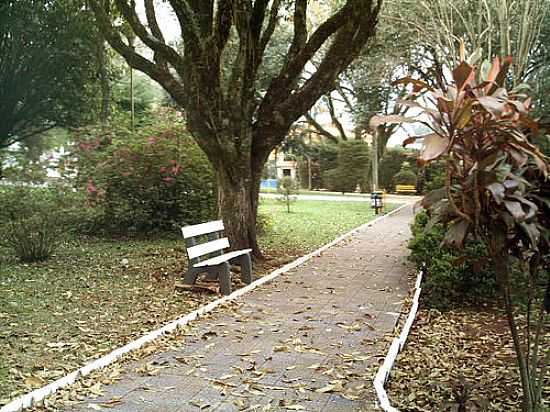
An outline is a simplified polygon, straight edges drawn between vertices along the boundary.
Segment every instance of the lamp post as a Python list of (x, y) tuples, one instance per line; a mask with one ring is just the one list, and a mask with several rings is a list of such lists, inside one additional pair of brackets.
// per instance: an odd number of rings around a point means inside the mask
[(375, 192), (378, 188), (378, 162), (379, 164), (378, 157), (378, 127), (374, 128), (372, 147), (373, 152), (372, 155), (372, 169), (373, 187), (372, 191)]

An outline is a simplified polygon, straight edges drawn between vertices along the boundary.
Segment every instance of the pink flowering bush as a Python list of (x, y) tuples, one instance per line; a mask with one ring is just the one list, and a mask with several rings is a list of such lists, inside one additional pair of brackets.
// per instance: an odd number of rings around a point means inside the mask
[(88, 205), (102, 210), (99, 228), (111, 232), (144, 232), (154, 230), (172, 230), (174, 226), (204, 221), (212, 218), (214, 213), (216, 188), (213, 171), (205, 155), (190, 137), (184, 125), (173, 112), (160, 113), (151, 120), (151, 124), (132, 131), (119, 123), (108, 128), (91, 128), (80, 130), (77, 135), (74, 150), (64, 166), (76, 181), (77, 186), (86, 192)]

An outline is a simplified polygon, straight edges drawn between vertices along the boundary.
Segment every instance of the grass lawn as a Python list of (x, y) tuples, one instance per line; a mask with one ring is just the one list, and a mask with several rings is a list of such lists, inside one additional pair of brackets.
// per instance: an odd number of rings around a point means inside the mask
[[(70, 242), (59, 249), (58, 253), (47, 262), (23, 265), (0, 249), (0, 407), (16, 396), (43, 385), (76, 369), (92, 358), (100, 356), (142, 335), (216, 297), (215, 295), (187, 291), (175, 293), (174, 285), (185, 270), (185, 251), (181, 240), (176, 237), (172, 239), (122, 240), (89, 239)], [(260, 209), (262, 214), (269, 216), (271, 229), (259, 239), (268, 259), (254, 268), (261, 275), (289, 260), (310, 251), (374, 217), (370, 207), (363, 202), (331, 202), (305, 201), (293, 203), (290, 214), (286, 212), (286, 206), (275, 200), (263, 200)]]
[[(366, 197), (370, 198), (370, 193), (365, 193), (347, 192), (343, 195), (342, 192), (322, 191), (314, 190), (300, 189), (297, 194), (312, 195), (335, 196), (358, 197)], [(270, 188), (262, 188), (260, 193), (278, 193), (276, 189)]]
[[(310, 200), (293, 202), (290, 207), (291, 213), (287, 212), (286, 203), (273, 199), (262, 199), (260, 207), (260, 213), (270, 217), (272, 224), (269, 236), (260, 238), (260, 243), (263, 249), (279, 251), (290, 253), (298, 251), (303, 254), (327, 243), (344, 233), (375, 217), (374, 212), (368, 203), (362, 202), (352, 202), (322, 201)], [(394, 205), (389, 204), (386, 208), (388, 211), (393, 209)]]

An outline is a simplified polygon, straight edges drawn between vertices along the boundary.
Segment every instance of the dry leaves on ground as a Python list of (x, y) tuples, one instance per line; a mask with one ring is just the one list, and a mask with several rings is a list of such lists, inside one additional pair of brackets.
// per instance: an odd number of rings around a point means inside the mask
[[(407, 346), (399, 356), (388, 385), (387, 391), (394, 406), (403, 411), (455, 411), (457, 406), (457, 397), (467, 394), (467, 411), (520, 411), (520, 386), (513, 347), (504, 313), (491, 308), (484, 308), (468, 308), (441, 313), (436, 310), (421, 309), (410, 335)], [(550, 394), (550, 381), (546, 389), (546, 399)]]

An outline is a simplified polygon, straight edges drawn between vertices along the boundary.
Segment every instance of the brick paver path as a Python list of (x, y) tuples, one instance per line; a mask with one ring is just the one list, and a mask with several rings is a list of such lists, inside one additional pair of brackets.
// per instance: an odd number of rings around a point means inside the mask
[(146, 411), (243, 411), (276, 411), (293, 410), (329, 412), (375, 410), (372, 379), (385, 347), (385, 335), (392, 332), (407, 291), (406, 242), (410, 234), (408, 226), (412, 218), (412, 208), (408, 207), (384, 219), (301, 266), (244, 296), (240, 302), (193, 323), (182, 344), (172, 350), (130, 365), (128, 374), (118, 383), (104, 388), (105, 395), (65, 409), (72, 411), (91, 411), (111, 400), (110, 410), (129, 412)]

